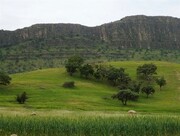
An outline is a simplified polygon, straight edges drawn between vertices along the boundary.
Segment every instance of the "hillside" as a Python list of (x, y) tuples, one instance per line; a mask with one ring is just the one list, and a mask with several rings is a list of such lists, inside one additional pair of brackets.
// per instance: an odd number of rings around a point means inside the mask
[(88, 27), (77, 24), (37, 24), (30, 27), (25, 28), (12, 31), (8, 31), (0, 30), (0, 56), (1, 64), (0, 68), (5, 71), (9, 73), (14, 73), (39, 69), (44, 68), (57, 67), (62, 65), (67, 57), (74, 55), (80, 55), (91, 60), (95, 59), (99, 61), (116, 60), (163, 60), (167, 61), (180, 62), (180, 19), (171, 17), (164, 17), (160, 16), (155, 17), (143, 16), (129, 16), (131, 17), (126, 17), (118, 21), (113, 22), (94, 27)]
[(171, 17), (159, 17), (137, 16), (129, 16), (131, 17), (126, 17), (118, 21), (110, 23), (95, 27), (88, 27), (76, 24), (39, 24), (28, 27), (23, 29), (19, 29), (15, 31), (0, 31), (0, 47), (4, 47), (13, 46), (17, 44), (24, 43), (28, 43), (32, 46), (38, 46), (37, 44), (43, 43), (47, 45), (56, 46), (64, 46), (71, 47), (80, 45), (85, 47), (89, 46), (91, 47), (98, 44), (104, 43), (110, 46), (115, 46), (121, 48), (143, 48), (148, 49), (146, 48), (160, 49), (164, 48), (169, 49), (180, 49), (180, 19)]
[[(128, 106), (123, 106), (119, 101), (111, 99), (112, 94), (117, 93), (118, 89), (112, 87), (107, 84), (102, 83), (88, 80), (77, 77), (70, 77), (65, 71), (65, 69), (61, 68), (48, 69), (11, 75), (13, 80), (11, 85), (6, 87), (0, 86), (1, 91), (0, 94), (1, 101), (0, 105), (2, 109), (6, 107), (10, 110), (22, 108), (33, 110), (42, 109), (66, 110), (79, 111), (126, 111), (130, 109), (133, 109), (139, 112), (161, 112), (178, 113), (180, 112), (180, 108), (177, 102), (180, 96), (180, 88), (179, 84), (180, 76), (180, 64), (171, 63), (165, 62), (154, 62), (158, 67), (158, 74), (165, 77), (167, 80), (167, 86), (163, 87), (162, 91), (159, 91), (159, 87), (157, 85), (155, 94), (148, 99), (142, 94), (140, 99), (136, 102), (128, 102)], [(135, 78), (135, 75), (137, 66), (141, 65), (148, 62), (138, 62), (127, 61), (123, 62), (114, 62), (106, 63), (117, 67), (122, 67), (126, 68), (126, 72), (129, 73), (132, 78)], [(25, 90), (29, 97), (28, 102), (24, 105), (20, 105), (15, 102), (15, 96), (20, 93), (24, 92)], [(61, 86), (66, 81), (75, 81), (76, 88), (72, 89), (66, 89)]]

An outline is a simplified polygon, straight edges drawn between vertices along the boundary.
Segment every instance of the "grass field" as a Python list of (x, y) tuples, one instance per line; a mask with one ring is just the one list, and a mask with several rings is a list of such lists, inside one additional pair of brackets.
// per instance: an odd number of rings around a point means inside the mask
[[(152, 62), (158, 66), (158, 75), (163, 76), (167, 79), (167, 85), (160, 92), (157, 85), (155, 94), (148, 99), (142, 94), (137, 102), (128, 102), (128, 106), (123, 106), (119, 101), (111, 99), (112, 94), (117, 93), (118, 89), (112, 87), (107, 84), (102, 83), (88, 80), (77, 77), (70, 77), (63, 68), (59, 68), (40, 70), (30, 72), (11, 75), (12, 79), (12, 84), (9, 86), (1, 86), (0, 97), (0, 107), (9, 107), (9, 109), (18, 108), (23, 108), (32, 110), (41, 109), (54, 109), (76, 111), (126, 111), (130, 109), (135, 110), (139, 112), (161, 112), (180, 113), (180, 107), (177, 103), (180, 99), (180, 64), (171, 63), (165, 62)], [(127, 61), (123, 62), (112, 62), (105, 65), (112, 65), (118, 67), (122, 67), (126, 68), (126, 72), (129, 73), (132, 78), (136, 78), (136, 70), (137, 66), (141, 65), (148, 62), (136, 62)], [(19, 105), (15, 100), (16, 95), (25, 91), (28, 94), (29, 98), (24, 105)], [(76, 88), (72, 89), (66, 89), (61, 86), (66, 81), (75, 81)]]

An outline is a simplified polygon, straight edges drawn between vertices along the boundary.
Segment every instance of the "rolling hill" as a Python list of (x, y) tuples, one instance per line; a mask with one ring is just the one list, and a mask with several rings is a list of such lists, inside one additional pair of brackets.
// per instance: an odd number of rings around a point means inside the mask
[[(47, 69), (30, 72), (15, 74), (11, 75), (13, 80), (11, 86), (0, 86), (0, 94), (1, 104), (0, 102), (1, 109), (8, 107), (7, 111), (10, 110), (16, 109), (16, 111), (19, 109), (35, 110), (42, 109), (50, 110), (87, 111), (105, 111), (109, 112), (113, 111), (117, 111), (121, 112), (133, 109), (139, 112), (152, 113), (180, 113), (180, 108), (177, 103), (180, 97), (180, 88), (179, 84), (180, 80), (180, 64), (171, 63), (165, 62), (151, 62), (158, 66), (158, 75), (163, 76), (167, 79), (167, 85), (160, 92), (158, 86), (156, 86), (156, 91), (154, 95), (147, 99), (145, 95), (141, 94), (140, 99), (136, 102), (128, 102), (128, 106), (123, 106), (120, 102), (111, 98), (112, 94), (117, 93), (118, 89), (110, 86), (101, 82), (93, 81), (81, 78), (77, 76), (71, 78), (65, 71), (65, 69), (61, 68)], [(135, 78), (137, 65), (138, 66), (148, 62), (141, 62), (126, 61), (122, 62), (110, 62), (105, 65), (111, 65), (117, 67), (122, 67), (126, 68), (126, 72), (129, 73), (132, 78)], [(26, 91), (29, 98), (26, 104), (18, 104), (15, 100), (16, 95), (25, 91)], [(71, 89), (63, 88), (62, 85), (65, 81), (75, 81), (75, 88)]]

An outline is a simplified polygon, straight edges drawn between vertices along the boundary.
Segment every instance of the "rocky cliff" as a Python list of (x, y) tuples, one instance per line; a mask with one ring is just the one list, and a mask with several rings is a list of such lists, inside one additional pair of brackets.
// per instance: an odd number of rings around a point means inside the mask
[(101, 25), (96, 27), (88, 27), (77, 24), (37, 24), (23, 29), (19, 29), (15, 31), (6, 31), (0, 30), (0, 47), (8, 47), (17, 45), (23, 43), (28, 43), (27, 47), (28, 46), (36, 47), (40, 44), (51, 46), (59, 46), (59, 47), (63, 46), (72, 47), (77, 46), (82, 47), (93, 47), (97, 45), (104, 44), (110, 47), (117, 47), (121, 49), (128, 48), (134, 48), (157, 49), (180, 49), (180, 19), (171, 17), (159, 17), (137, 16), (129, 16), (131, 17), (126, 17), (118, 21)]

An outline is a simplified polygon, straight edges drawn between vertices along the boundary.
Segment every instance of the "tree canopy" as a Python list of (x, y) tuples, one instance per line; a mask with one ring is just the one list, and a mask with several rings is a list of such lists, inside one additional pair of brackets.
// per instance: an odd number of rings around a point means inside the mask
[(94, 71), (93, 67), (89, 64), (86, 64), (81, 67), (80, 68), (80, 72), (81, 76), (85, 76), (87, 79), (89, 75), (93, 75)]
[(0, 84), (5, 85), (6, 85), (10, 84), (11, 78), (9, 75), (3, 72), (0, 72)]
[(166, 79), (165, 81), (164, 77), (160, 77), (162, 78), (158, 78), (157, 77), (156, 82), (159, 86), (161, 91), (161, 87), (166, 85)]
[(117, 99), (121, 101), (123, 105), (127, 105), (127, 101), (129, 100), (134, 101), (138, 99), (139, 95), (137, 93), (130, 91), (132, 90), (126, 89), (128, 90), (121, 90), (116, 94), (112, 96), (113, 99)]
[(157, 67), (157, 66), (151, 63), (152, 64), (145, 64), (141, 66), (138, 66), (137, 71), (137, 75), (139, 79), (147, 81), (152, 81), (153, 80), (153, 76), (158, 73), (156, 73)]
[(74, 57), (70, 57), (67, 61), (65, 65), (66, 70), (70, 75), (70, 76), (74, 75), (72, 74), (76, 72), (78, 68), (80, 68), (84, 61), (81, 57), (77, 56), (72, 56)]
[(151, 94), (151, 95), (155, 93), (155, 90), (152, 86), (148, 85), (150, 86), (146, 86), (141, 89), (142, 93), (145, 93), (147, 95), (147, 99), (148, 98), (150, 94)]

